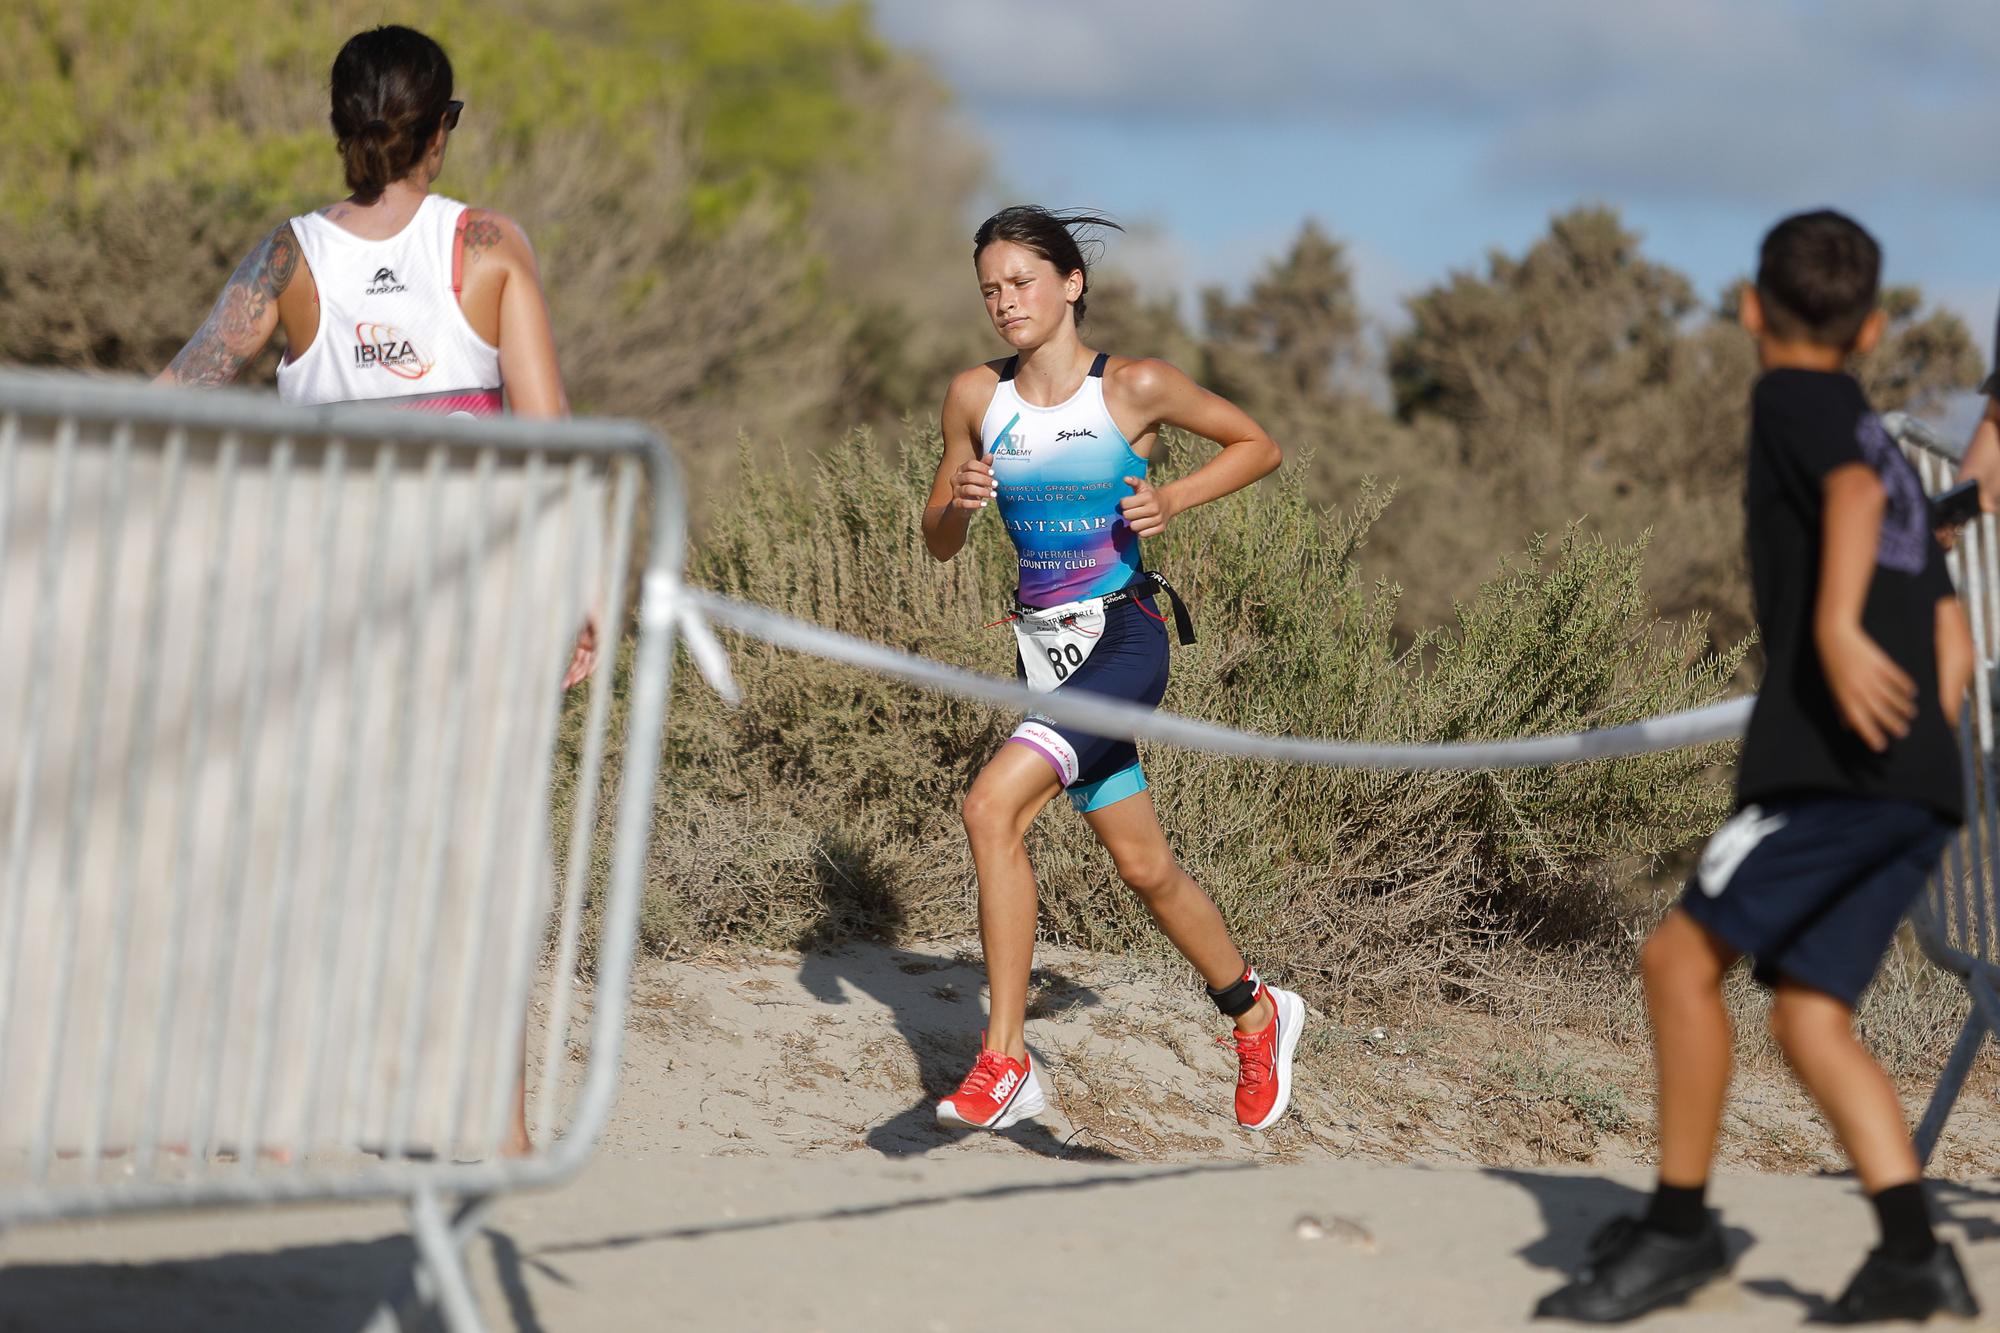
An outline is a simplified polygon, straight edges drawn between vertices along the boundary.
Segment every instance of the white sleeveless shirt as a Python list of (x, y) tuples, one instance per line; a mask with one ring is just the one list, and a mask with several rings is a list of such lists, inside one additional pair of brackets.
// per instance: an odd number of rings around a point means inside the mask
[(317, 213), (292, 218), (290, 224), (318, 290), (321, 320), (313, 342), (303, 355), (278, 367), (280, 399), (297, 405), (369, 401), (426, 412), (496, 415), (502, 411), (499, 351), (471, 329), (452, 286), (458, 227), (467, 205), (432, 193), (398, 234), (378, 241), (358, 237)]

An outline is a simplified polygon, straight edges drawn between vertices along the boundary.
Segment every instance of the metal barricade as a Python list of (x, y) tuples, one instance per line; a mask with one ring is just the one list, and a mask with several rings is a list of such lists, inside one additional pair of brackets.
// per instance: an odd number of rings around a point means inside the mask
[[(1967, 819), (1961, 833), (1949, 844), (1944, 860), (1909, 915), (1918, 943), (1931, 962), (1961, 978), (1970, 998), (1971, 1008), (1915, 1133), (1918, 1156), (1927, 1163), (1987, 1034), (2000, 1032), (2000, 954), (1996, 954), (1995, 854), (2000, 851), (2000, 806), (1996, 806), (1993, 703), (1996, 633), (2000, 626), (2000, 528), (1993, 515), (1984, 514), (1964, 526), (1948, 559), (1953, 581), (1971, 624), (1977, 658), (1972, 697), (1961, 714), (1960, 737)], [(1918, 470), (1927, 494), (1948, 488), (1964, 448), (1920, 421), (1901, 413), (1889, 413), (1884, 423)]]
[[(557, 1182), (579, 1170), (605, 1123), (615, 1088), (680, 591), (684, 505), (673, 459), (660, 437), (637, 423), (450, 419), (355, 407), (293, 410), (261, 396), (164, 390), (79, 377), (0, 373), (0, 1226), (127, 1211), (310, 1200), (405, 1199), (419, 1253), (410, 1294), (461, 1330), (480, 1326), (462, 1253), (496, 1192)], [(581, 624), (594, 613), (601, 645), (587, 700), (559, 735), (562, 678)], [(644, 569), (629, 692), (612, 708), (629, 569)], [(507, 1156), (526, 1071), (535, 1090), (531, 1145)], [(594, 995), (576, 978), (587, 916), (594, 917)], [(551, 773), (571, 784), (567, 826), (554, 822)], [(607, 759), (617, 765), (617, 810), (598, 810)]]

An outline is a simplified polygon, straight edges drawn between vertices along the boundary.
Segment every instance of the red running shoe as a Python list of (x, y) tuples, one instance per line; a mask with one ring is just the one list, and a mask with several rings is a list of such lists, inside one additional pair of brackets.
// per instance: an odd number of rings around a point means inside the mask
[(939, 1125), (999, 1130), (1041, 1114), (1048, 1106), (1032, 1065), (1032, 1056), (1025, 1064), (994, 1050), (982, 1049), (974, 1066), (955, 1093), (939, 1102), (936, 1115)]
[(1257, 1033), (1234, 1033), (1234, 1042), (1239, 1056), (1239, 1073), (1235, 1099), (1236, 1118), (1241, 1126), (1254, 1130), (1267, 1129), (1283, 1116), (1290, 1102), (1292, 1063), (1307, 1011), (1301, 998), (1294, 993), (1266, 985), (1262, 990), (1274, 1001), (1275, 1020)]

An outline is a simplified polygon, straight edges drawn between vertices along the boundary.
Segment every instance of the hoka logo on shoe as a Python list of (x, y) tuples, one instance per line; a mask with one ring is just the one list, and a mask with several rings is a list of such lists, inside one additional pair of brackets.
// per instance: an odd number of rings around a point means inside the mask
[(996, 1084), (994, 1092), (994, 1099), (1001, 1104), (1005, 1104), (1012, 1095), (1015, 1089), (1020, 1082), (1020, 1073), (1010, 1069)]

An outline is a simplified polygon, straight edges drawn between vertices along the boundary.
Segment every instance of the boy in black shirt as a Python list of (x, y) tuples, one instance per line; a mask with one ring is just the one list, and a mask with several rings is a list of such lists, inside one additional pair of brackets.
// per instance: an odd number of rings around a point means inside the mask
[(1848, 1322), (1978, 1312), (1953, 1250), (1933, 1236), (1916, 1159), (1893, 1085), (1852, 1032), (1853, 1009), (1962, 815), (1961, 771), (1952, 727), (1973, 665), (1972, 640), (1931, 532), (1921, 484), (1842, 365), (1877, 342), (1885, 320), (1875, 304), (1881, 252), (1863, 228), (1835, 212), (1788, 217), (1765, 237), (1755, 287), (1743, 293), (1742, 323), (1757, 339), (1763, 374), (1755, 386), (1745, 502), (1755, 604), (1768, 664), (1740, 759), (1737, 814), (1714, 835), (1680, 901), (1645, 943), (1641, 963), (1657, 1050), (1660, 1184), (1644, 1218), (1618, 1218), (1594, 1239), (1584, 1274), (1540, 1302), (1538, 1316), (1617, 1323), (1678, 1299), (1729, 1268), (1721, 1227), (1703, 1201), (1730, 1075), (1731, 1030), (1720, 992), (1725, 971), (1745, 954), (1774, 993), (1771, 1026), (1794, 1071), (1823, 1109), (1877, 1211), (1883, 1236), (1834, 1306), (1833, 1317)]

